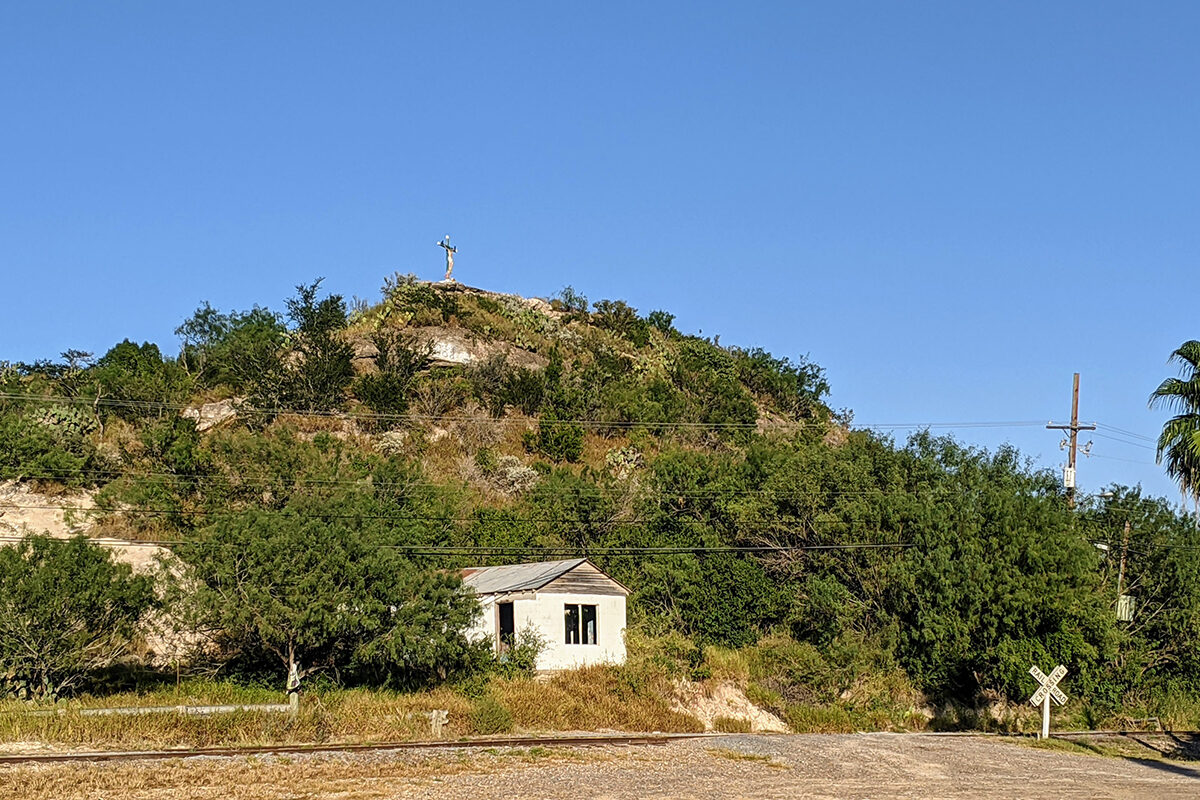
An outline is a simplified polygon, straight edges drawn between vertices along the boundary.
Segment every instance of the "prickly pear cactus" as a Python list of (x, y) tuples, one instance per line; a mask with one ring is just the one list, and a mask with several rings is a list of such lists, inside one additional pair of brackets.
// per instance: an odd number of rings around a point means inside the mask
[(83, 438), (97, 429), (98, 425), (93, 415), (86, 410), (64, 405), (48, 406), (38, 417), (38, 423), (51, 428), (64, 438), (75, 439)]

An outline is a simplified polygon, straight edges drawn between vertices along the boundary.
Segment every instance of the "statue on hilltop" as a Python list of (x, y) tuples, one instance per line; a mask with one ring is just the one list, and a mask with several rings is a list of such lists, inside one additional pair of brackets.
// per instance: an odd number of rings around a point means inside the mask
[(450, 236), (448, 233), (441, 242), (437, 243), (440, 247), (444, 248), (446, 252), (446, 271), (444, 280), (453, 282), (452, 273), (454, 263), (453, 258), (458, 249), (450, 244)]

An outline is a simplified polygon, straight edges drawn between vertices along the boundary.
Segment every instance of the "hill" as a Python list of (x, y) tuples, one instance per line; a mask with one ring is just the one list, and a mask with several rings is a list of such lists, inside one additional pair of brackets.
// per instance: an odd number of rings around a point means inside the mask
[[(190, 581), (181, 593), (202, 597), (212, 648), (205, 654), (241, 676), (270, 674), (302, 647), (304, 660), (346, 684), (421, 686), (472, 672), (475, 655), (450, 636), (460, 624), (446, 577), (454, 567), (586, 554), (630, 588), (630, 634), (643, 658), (702, 677), (730, 672), (747, 685), (755, 702), (800, 725), (836, 706), (840, 725), (878, 708), (914, 710), (927, 697), (969, 705), (1024, 698), (1029, 663), (1068, 663), (1080, 698), (1100, 714), (1175, 695), (1179, 680), (1200, 673), (1194, 642), (1200, 627), (1200, 569), (1186, 556), (1199, 534), (1163, 502), (1117, 486), (1113, 501), (1069, 508), (1054, 476), (1035, 469), (1009, 448), (991, 454), (922, 433), (903, 445), (851, 427), (824, 404), (828, 388), (819, 365), (680, 333), (665, 310), (642, 315), (619, 299), (591, 303), (569, 288), (545, 301), (393, 275), (374, 304), (321, 293), (320, 281), (298, 287), (283, 310), (220, 311), (205, 304), (179, 326), (178, 357), (150, 343), (120, 342), (101, 357), (70, 351), (60, 360), (0, 367), (0, 476), (42, 496), (84, 492), (89, 536), (163, 546)], [(1091, 544), (1109, 540), (1127, 517), (1136, 520), (1125, 576), (1149, 613), (1139, 626), (1120, 627), (1111, 612), (1115, 565)], [(369, 588), (383, 575), (414, 604), (413, 626), (354, 639), (379, 621), (367, 611), (397, 606)], [(257, 599), (272, 602), (269, 627), (234, 613)], [(323, 594), (329, 585), (356, 592), (349, 600)]]

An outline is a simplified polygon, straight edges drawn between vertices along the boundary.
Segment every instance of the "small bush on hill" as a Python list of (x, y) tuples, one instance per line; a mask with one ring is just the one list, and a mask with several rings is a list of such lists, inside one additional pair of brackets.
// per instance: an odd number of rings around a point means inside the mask
[[(94, 483), (93, 470), (101, 468), (102, 464), (84, 424), (65, 424), (53, 406), (46, 410), (30, 404), (24, 412), (13, 407), (0, 410), (0, 479), (15, 479), (30, 476), (60, 481), (68, 486)], [(74, 409), (63, 409), (65, 415), (73, 415)]]
[(151, 343), (136, 344), (126, 339), (108, 351), (91, 371), (91, 377), (100, 396), (100, 413), (132, 420), (169, 413), (168, 406), (186, 401), (192, 387), (191, 379), (183, 368), (173, 359), (164, 359), (157, 346)]
[(556, 308), (569, 312), (586, 313), (589, 306), (588, 299), (583, 295), (577, 292), (573, 287), (568, 285), (562, 289), (551, 300), (551, 304)]
[(526, 450), (542, 454), (557, 462), (577, 462), (582, 454), (584, 431), (582, 426), (576, 423), (559, 419), (558, 414), (553, 411), (547, 411), (540, 417), (537, 432), (525, 432), (523, 440)]
[(601, 300), (596, 302), (592, 318), (593, 323), (603, 329), (608, 330), (626, 339), (637, 347), (647, 346), (649, 339), (649, 324), (637, 315), (636, 309), (619, 300)]
[[(372, 334), (371, 339), (378, 352), (376, 359), (377, 372), (360, 376), (354, 381), (353, 392), (356, 397), (375, 413), (383, 415), (401, 415), (408, 409), (410, 394), (416, 375), (428, 367), (432, 351), (431, 346), (418, 343), (413, 337), (392, 329), (382, 329)], [(396, 420), (381, 419), (376, 428), (390, 428)]]

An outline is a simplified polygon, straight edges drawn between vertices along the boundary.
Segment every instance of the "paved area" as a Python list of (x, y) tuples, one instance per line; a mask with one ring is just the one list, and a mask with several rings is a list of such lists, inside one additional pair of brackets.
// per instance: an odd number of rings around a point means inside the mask
[(228, 760), (197, 759), (167, 763), (27, 766), (0, 770), (0, 797), (138, 799), (209, 798), (260, 800), (290, 798), (441, 798), (445, 800), (534, 798), (715, 800), (719, 798), (841, 798), (868, 800), (899, 798), (1026, 798), (1030, 800), (1069, 798), (1200, 798), (1200, 762), (1106, 757), (1032, 748), (1000, 739), (887, 735), (814, 735), (768, 736), (732, 735), (671, 743), (667, 746), (412, 756), (400, 754)]

